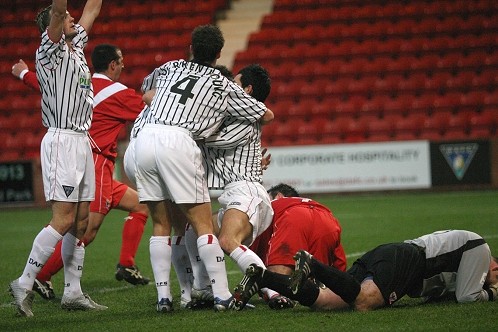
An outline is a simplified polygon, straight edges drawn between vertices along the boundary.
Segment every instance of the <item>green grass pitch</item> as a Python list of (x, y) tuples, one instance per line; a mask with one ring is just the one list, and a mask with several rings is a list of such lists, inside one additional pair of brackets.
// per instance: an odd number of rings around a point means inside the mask
[[(16, 316), (7, 290), (9, 282), (19, 276), (22, 271), (34, 238), (39, 231), (50, 220), (50, 209), (13, 209), (1, 208), (0, 213), (0, 306), (0, 331), (253, 331), (391, 331), (395, 330), (430, 331), (497, 331), (498, 303), (476, 303), (461, 305), (450, 302), (422, 305), (420, 300), (404, 298), (393, 307), (367, 313), (351, 312), (313, 312), (306, 307), (298, 306), (292, 310), (272, 311), (260, 299), (252, 298), (257, 309), (238, 312), (215, 313), (211, 310), (193, 312), (179, 308), (179, 289), (173, 272), (171, 277), (176, 311), (170, 314), (159, 314), (155, 312), (156, 291), (153, 285), (135, 287), (114, 279), (114, 271), (120, 249), (122, 224), (125, 213), (113, 210), (106, 219), (95, 241), (87, 248), (82, 286), (97, 302), (107, 305), (109, 309), (103, 312), (66, 312), (59, 308), (63, 285), (62, 273), (55, 276), (53, 280), (58, 300), (44, 301), (37, 295), (33, 304), (34, 317), (30, 319)], [(330, 207), (343, 226), (342, 240), (347, 254), (349, 266), (362, 253), (381, 243), (400, 241), (440, 229), (465, 229), (477, 232), (486, 238), (494, 255), (498, 256), (498, 191), (458, 191), (445, 193), (409, 192), (315, 196), (316, 200)], [(153, 278), (148, 253), (148, 239), (153, 229), (149, 218), (137, 257), (137, 263), (144, 275)], [(241, 278), (242, 274), (227, 256), (227, 268), (231, 289)]]

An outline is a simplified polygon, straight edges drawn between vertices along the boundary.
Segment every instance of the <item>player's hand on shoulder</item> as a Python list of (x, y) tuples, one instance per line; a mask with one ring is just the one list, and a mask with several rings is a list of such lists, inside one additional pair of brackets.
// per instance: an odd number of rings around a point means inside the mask
[(268, 168), (271, 163), (271, 155), (269, 152), (267, 156), (266, 153), (268, 152), (267, 148), (263, 148), (262, 151), (262, 169), (264, 170), (268, 169)]

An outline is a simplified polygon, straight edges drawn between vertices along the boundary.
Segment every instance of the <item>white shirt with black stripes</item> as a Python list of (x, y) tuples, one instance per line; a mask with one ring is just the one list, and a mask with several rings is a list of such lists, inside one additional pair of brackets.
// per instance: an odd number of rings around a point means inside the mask
[(91, 74), (83, 51), (88, 41), (87, 33), (81, 25), (76, 25), (77, 34), (73, 39), (71, 45), (67, 43), (63, 34), (59, 41), (54, 43), (50, 39), (47, 31), (43, 32), (41, 43), (36, 52), (36, 72), (42, 95), (42, 122), (45, 127), (74, 130), (80, 132), (87, 131), (91, 125), (93, 105), (93, 90), (91, 82)]

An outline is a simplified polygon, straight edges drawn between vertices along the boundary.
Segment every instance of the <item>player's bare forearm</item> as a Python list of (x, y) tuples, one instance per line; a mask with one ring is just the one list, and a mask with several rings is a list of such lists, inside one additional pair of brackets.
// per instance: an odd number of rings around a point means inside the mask
[(81, 17), (78, 23), (85, 29), (87, 33), (89, 33), (92, 27), (95, 20), (98, 16), (100, 12), (102, 5), (102, 0), (87, 0)]
[(270, 123), (274, 118), (274, 113), (269, 109), (267, 109), (265, 113), (261, 119), (261, 124), (264, 125)]
[(50, 38), (53, 42), (58, 42), (63, 34), (63, 25), (67, 10), (67, 0), (53, 0), (52, 4), (51, 13), (51, 17), (50, 22), (48, 28), (48, 34)]

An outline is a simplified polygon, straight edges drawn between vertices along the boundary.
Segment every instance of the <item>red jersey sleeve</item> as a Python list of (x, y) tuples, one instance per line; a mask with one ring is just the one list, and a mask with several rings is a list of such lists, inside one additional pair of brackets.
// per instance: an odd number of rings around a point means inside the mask
[(35, 90), (39, 90), (40, 89), (37, 78), (35, 73), (31, 71), (29, 71), (24, 75), (23, 79), (23, 83), (31, 88)]

